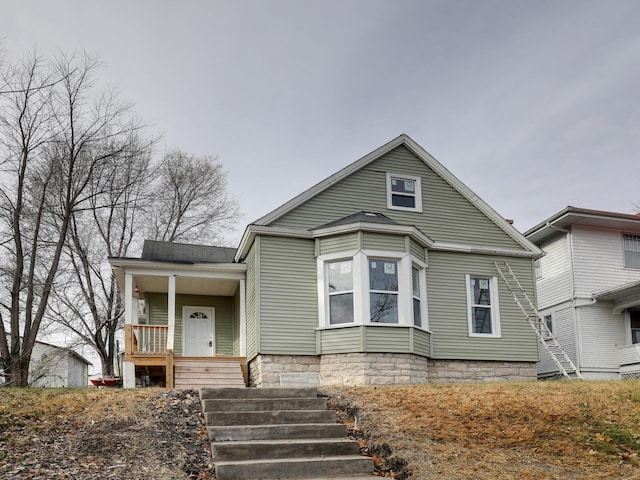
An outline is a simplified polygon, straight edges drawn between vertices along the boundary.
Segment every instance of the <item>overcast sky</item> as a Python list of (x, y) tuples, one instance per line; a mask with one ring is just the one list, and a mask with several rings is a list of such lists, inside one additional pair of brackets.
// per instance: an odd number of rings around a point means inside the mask
[(4, 1), (0, 18), (0, 45), (9, 61), (35, 48), (43, 55), (84, 49), (102, 60), (101, 79), (119, 88), (124, 99), (134, 102), (137, 114), (164, 136), (158, 152), (173, 146), (194, 154), (217, 154), (229, 173), (229, 190), (239, 198), (244, 217), (233, 239), (240, 237), (244, 226), (311, 186), (404, 132), (413, 138), (503, 216), (513, 219), (522, 232), (568, 205), (631, 213), (640, 197), (640, 1), (528, 0), (248, 1)]

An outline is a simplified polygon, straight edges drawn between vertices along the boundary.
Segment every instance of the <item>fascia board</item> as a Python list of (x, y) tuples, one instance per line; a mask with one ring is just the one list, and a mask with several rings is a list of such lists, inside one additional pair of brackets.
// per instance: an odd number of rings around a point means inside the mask
[(231, 263), (181, 263), (153, 261), (142, 259), (123, 259), (111, 258), (109, 261), (114, 269), (117, 268), (127, 272), (134, 271), (139, 272), (146, 271), (150, 273), (155, 272), (194, 272), (213, 273), (217, 272), (238, 273), (244, 273), (247, 267), (245, 264)]

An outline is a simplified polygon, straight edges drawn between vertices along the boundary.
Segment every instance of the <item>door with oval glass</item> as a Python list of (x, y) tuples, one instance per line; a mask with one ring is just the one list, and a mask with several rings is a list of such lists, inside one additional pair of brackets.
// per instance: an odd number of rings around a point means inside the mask
[(183, 309), (183, 356), (213, 356), (215, 353), (215, 309), (212, 307), (199, 307), (185, 306)]

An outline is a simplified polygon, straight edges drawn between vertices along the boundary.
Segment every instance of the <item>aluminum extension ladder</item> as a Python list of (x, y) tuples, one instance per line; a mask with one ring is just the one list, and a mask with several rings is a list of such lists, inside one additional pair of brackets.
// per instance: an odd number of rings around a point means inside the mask
[(553, 333), (542, 319), (540, 314), (518, 280), (510, 266), (507, 262), (500, 263), (494, 262), (497, 270), (511, 293), (516, 303), (535, 332), (541, 345), (545, 348), (561, 373), (568, 379), (583, 379), (581, 374), (573, 362), (566, 353)]

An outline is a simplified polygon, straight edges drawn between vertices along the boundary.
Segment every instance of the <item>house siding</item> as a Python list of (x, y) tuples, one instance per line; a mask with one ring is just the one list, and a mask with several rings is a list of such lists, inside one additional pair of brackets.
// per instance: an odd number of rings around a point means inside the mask
[(260, 338), (259, 353), (272, 354), (316, 355), (315, 329), (318, 322), (317, 295), (317, 279), (314, 240), (266, 236), (260, 238), (260, 291), (259, 304)]
[(527, 293), (535, 301), (533, 281), (532, 261), (528, 259), (497, 257), (446, 252), (429, 252), (429, 267), (426, 272), (429, 315), (429, 324), (433, 339), (432, 357), (439, 359), (465, 359), (519, 361), (538, 361), (537, 338), (502, 280), (498, 280), (498, 290), (501, 331), (501, 338), (491, 338), (469, 337), (465, 274), (482, 275), (499, 277), (493, 261), (508, 262)]
[(380, 234), (367, 232), (364, 232), (363, 239), (363, 246), (364, 250), (380, 250), (400, 252), (405, 252), (405, 236), (399, 235)]
[[(234, 333), (233, 328), (233, 319), (234, 313), (232, 297), (207, 296), (203, 295), (186, 295), (178, 294), (176, 298), (175, 323), (174, 354), (180, 357), (183, 353), (183, 306), (199, 306), (215, 308), (215, 350), (216, 354), (232, 356), (234, 351), (233, 346)], [(149, 302), (149, 325), (168, 325), (168, 308), (167, 295), (163, 293), (149, 293), (147, 297)]]
[(319, 239), (319, 251), (320, 255), (324, 255), (342, 252), (347, 252), (359, 249), (360, 242), (358, 233), (351, 233), (349, 234), (338, 235)]
[(410, 239), (409, 244), (409, 253), (416, 258), (421, 261), (424, 262), (426, 261), (425, 251), (424, 247), (414, 240)]
[(537, 281), (538, 307), (540, 310), (552, 307), (568, 300), (573, 297), (572, 287), (573, 283), (572, 268), (570, 258), (570, 245), (567, 235), (562, 235), (555, 238), (548, 242), (540, 245), (546, 254), (539, 260), (540, 264), (541, 276)]
[[(576, 343), (576, 321), (573, 307), (571, 302), (565, 302), (564, 304), (558, 305), (551, 309), (540, 311), (542, 318), (547, 315), (552, 315), (553, 321), (553, 332), (555, 337), (576, 367), (580, 368), (578, 363)], [(538, 365), (538, 374), (543, 375), (547, 375), (558, 372), (558, 368), (544, 347), (540, 346), (540, 361)]]
[(245, 260), (247, 266), (246, 277), (246, 310), (245, 314), (246, 318), (246, 355), (249, 360), (258, 354), (258, 313), (257, 290), (257, 286), (259, 282), (259, 273), (256, 258), (256, 253), (260, 240), (259, 236), (250, 250)]
[(572, 231), (573, 253), (576, 259), (575, 264), (575, 288), (577, 297), (590, 298), (595, 293), (630, 282), (640, 280), (640, 269), (625, 268), (624, 263), (622, 241), (622, 232), (618, 230), (597, 229), (592, 227), (588, 228), (577, 226), (573, 226)]
[(318, 330), (319, 344), (318, 354), (352, 353), (413, 353), (423, 356), (430, 356), (430, 340), (428, 332), (411, 327), (399, 326), (365, 325), (355, 325), (346, 327)]
[[(404, 146), (400, 146), (343, 179), (292, 210), (270, 224), (276, 226), (303, 229), (312, 229), (359, 211), (370, 211), (382, 213), (399, 224), (414, 225), (437, 241), (501, 248), (523, 249), (519, 244)], [(387, 209), (386, 180), (387, 172), (421, 177), (423, 213), (393, 210)]]
[(610, 303), (605, 302), (600, 304), (578, 307), (577, 311), (579, 326), (581, 334), (581, 369), (606, 370), (618, 371), (620, 363), (618, 347), (626, 345), (626, 320), (625, 315), (612, 315), (612, 307)]

